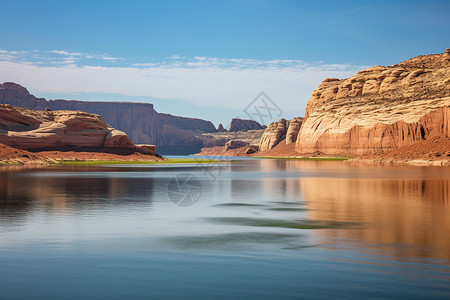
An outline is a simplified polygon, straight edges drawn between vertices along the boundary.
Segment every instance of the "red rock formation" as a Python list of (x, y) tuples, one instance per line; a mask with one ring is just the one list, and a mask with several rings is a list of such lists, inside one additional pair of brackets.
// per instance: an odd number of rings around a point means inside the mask
[(69, 100), (52, 100), (48, 101), (42, 98), (37, 98), (32, 95), (23, 87), (14, 83), (7, 82), (0, 85), (0, 104), (10, 104), (15, 106), (38, 110), (44, 110), (49, 107), (52, 110), (78, 110), (101, 115), (103, 120), (115, 128), (127, 133), (133, 142), (137, 143), (154, 144), (161, 150), (168, 149), (169, 151), (186, 151), (193, 153), (200, 150), (203, 144), (203, 140), (197, 137), (197, 132), (218, 132), (211, 122), (199, 119), (180, 117), (159, 113), (155, 111), (152, 104), (147, 103), (113, 102), (77, 101)]
[(125, 133), (110, 127), (108, 124), (102, 121), (99, 115), (76, 111), (38, 111), (15, 107), (10, 105), (0, 104), (0, 143), (17, 148), (28, 150), (37, 149), (79, 147), (88, 148), (134, 148), (134, 145)]
[(236, 132), (244, 130), (246, 131), (249, 130), (254, 130), (263, 129), (264, 127), (259, 123), (253, 120), (246, 120), (235, 118), (233, 118), (230, 125), (229, 131), (232, 132)]
[(267, 127), (262, 136), (260, 141), (259, 148), (260, 151), (264, 151), (269, 150), (273, 148), (281, 141), (286, 138), (286, 133), (288, 129), (289, 125), (289, 121), (285, 119), (281, 119), (277, 122), (273, 122)]
[(299, 117), (298, 118), (294, 118), (289, 121), (289, 124), (286, 135), (286, 144), (288, 144), (295, 143), (297, 139), (298, 135), (299, 132), (303, 122), (303, 118)]
[(225, 151), (232, 149), (236, 149), (244, 147), (249, 145), (249, 143), (247, 142), (242, 141), (238, 140), (230, 140), (232, 141), (228, 141), (225, 145), (224, 150)]
[(303, 124), (300, 130), (296, 144), (296, 150), (302, 154), (306, 154), (319, 151), (326, 154), (339, 155), (350, 155), (389, 151), (434, 137), (450, 137), (450, 52), (441, 54), (420, 56), (389, 67), (375, 66), (362, 71), (350, 78), (341, 80), (335, 79), (326, 79), (313, 93), (308, 103)]

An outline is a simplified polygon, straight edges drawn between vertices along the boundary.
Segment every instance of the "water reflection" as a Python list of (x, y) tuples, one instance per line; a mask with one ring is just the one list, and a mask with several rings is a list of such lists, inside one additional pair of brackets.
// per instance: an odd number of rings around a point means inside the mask
[[(195, 172), (202, 179), (204, 197), (192, 210), (166, 210), (156, 207), (157, 220), (152, 226), (167, 226), (175, 235), (182, 229), (188, 232), (195, 227), (198, 234), (210, 233), (214, 230), (227, 233), (232, 232), (232, 227), (214, 227), (204, 226), (205, 218), (213, 215), (220, 218), (237, 216), (245, 218), (232, 226), (246, 226), (253, 230), (260, 231), (262, 226), (255, 226), (253, 218), (258, 218), (280, 228), (305, 229), (304, 220), (331, 222), (356, 225), (336, 228), (314, 230), (314, 236), (318, 238), (318, 244), (351, 247), (372, 255), (388, 255), (399, 259), (404, 257), (450, 259), (450, 173), (448, 168), (437, 168), (385, 167), (354, 165), (343, 162), (276, 160), (255, 160), (237, 164), (221, 173), (213, 181), (200, 167), (144, 168), (104, 168), (44, 170), (36, 171), (0, 172), (0, 225), (9, 225), (22, 222), (35, 212), (82, 214), (91, 214), (93, 220), (107, 211), (115, 210), (118, 215), (129, 213), (123, 209), (139, 209), (144, 206), (149, 207), (167, 200), (166, 190), (168, 178), (180, 171)], [(190, 227), (185, 227), (181, 222), (190, 221)], [(252, 223), (241, 224), (250, 217)], [(289, 225), (300, 220), (301, 225)], [(116, 222), (113, 216), (109, 222)]]
[(72, 212), (103, 209), (110, 205), (134, 205), (138, 203), (151, 203), (154, 190), (154, 178), (138, 178), (107, 176), (99, 176), (92, 172), (87, 172), (80, 176), (65, 172), (47, 172), (42, 173), (30, 172), (0, 172), (0, 222), (12, 223), (21, 221), (30, 213), (37, 211), (66, 212)]
[[(323, 219), (341, 221), (359, 222), (366, 224), (361, 228), (345, 231), (325, 231), (319, 232), (325, 240), (333, 241), (335, 237), (346, 238), (352, 238), (354, 242), (362, 241), (361, 246), (366, 248), (376, 243), (382, 249), (390, 248), (394, 251), (396, 256), (435, 257), (450, 259), (450, 223), (449, 196), (450, 180), (406, 179), (382, 179), (322, 178), (303, 178), (299, 180), (308, 204), (310, 217), (314, 219)], [(411, 245), (409, 248), (395, 247), (400, 244)], [(383, 252), (377, 254), (387, 254)]]

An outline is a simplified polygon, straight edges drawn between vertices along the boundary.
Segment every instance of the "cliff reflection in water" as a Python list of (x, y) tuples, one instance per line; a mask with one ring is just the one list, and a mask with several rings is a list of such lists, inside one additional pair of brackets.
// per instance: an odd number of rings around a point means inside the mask
[(261, 162), (261, 169), (267, 172), (281, 170), (300, 173), (297, 181), (286, 180), (283, 184), (271, 185), (269, 179), (264, 187), (267, 191), (276, 189), (281, 195), (285, 193), (297, 197), (298, 201), (304, 200), (307, 208), (309, 219), (354, 223), (350, 229), (317, 230), (316, 234), (319, 238), (319, 243), (336, 246), (355, 247), (371, 255), (385, 255), (398, 257), (433, 258), (450, 259), (450, 173), (447, 167), (396, 167), (353, 165), (345, 162), (297, 161), (272, 160)]
[(78, 173), (83, 175), (74, 176), (72, 173), (43, 171), (39, 176), (35, 176), (33, 172), (29, 173), (23, 170), (16, 172), (0, 172), (0, 222), (14, 222), (24, 218), (31, 212), (38, 211), (69, 212), (74, 213), (86, 210), (104, 209), (111, 205), (134, 205), (138, 202), (146, 202), (151, 203), (152, 199), (154, 179), (150, 178), (138, 178), (114, 176), (109, 177), (99, 176), (94, 172)]

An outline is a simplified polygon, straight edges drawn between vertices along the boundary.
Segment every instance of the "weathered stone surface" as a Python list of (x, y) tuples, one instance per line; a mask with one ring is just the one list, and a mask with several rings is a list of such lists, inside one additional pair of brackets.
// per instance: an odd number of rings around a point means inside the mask
[(299, 131), (301, 127), (303, 122), (303, 118), (299, 117), (300, 118), (294, 118), (289, 121), (289, 124), (286, 135), (286, 144), (288, 144), (295, 143), (297, 139)]
[(87, 113), (79, 111), (38, 111), (22, 108), (15, 107), (10, 105), (0, 104), (0, 143), (22, 149), (30, 150), (37, 149), (75, 147), (114, 148), (133, 148), (134, 145), (125, 133), (110, 127), (108, 124), (102, 121), (99, 115)]
[(209, 121), (199, 119), (180, 117), (156, 112), (152, 104), (146, 103), (116, 102), (81, 101), (65, 100), (50, 100), (48, 101), (43, 98), (37, 98), (30, 94), (27, 89), (15, 83), (7, 82), (0, 84), (0, 104), (10, 104), (14, 106), (38, 110), (44, 110), (48, 108), (52, 110), (66, 110), (83, 111), (101, 115), (102, 119), (113, 127), (128, 134), (131, 140), (136, 143), (152, 144), (158, 146), (158, 148), (177, 151), (182, 151), (179, 153), (194, 153), (202, 148), (202, 139), (196, 138), (197, 132), (204, 132), (211, 133), (217, 131), (213, 124)]
[(289, 120), (281, 119), (277, 122), (273, 122), (267, 127), (262, 136), (260, 142), (259, 147), (259, 151), (264, 151), (272, 149), (274, 147), (281, 141), (285, 138), (289, 125)]
[(139, 144), (137, 145), (135, 145), (140, 152), (146, 154), (156, 155), (156, 147), (155, 145)]
[(229, 141), (225, 144), (224, 151), (228, 151), (227, 150), (240, 148), (246, 146), (250, 145), (248, 144), (250, 143), (238, 140), (232, 140), (230, 141)]
[(341, 80), (335, 79), (327, 79), (314, 91), (308, 103), (303, 124), (300, 130), (296, 144), (296, 151), (305, 154), (319, 151), (328, 154), (364, 154), (383, 151), (388, 151), (436, 136), (450, 137), (450, 53), (443, 54), (419, 56), (389, 67), (375, 66), (362, 71), (350, 78)]
[(245, 154), (251, 154), (257, 152), (257, 150), (255, 148), (251, 147), (249, 147), (249, 148), (245, 150)]
[(232, 132), (236, 132), (244, 130), (246, 131), (249, 130), (256, 130), (265, 128), (261, 125), (261, 124), (256, 121), (252, 120), (246, 120), (235, 118), (233, 118), (230, 125), (229, 131)]

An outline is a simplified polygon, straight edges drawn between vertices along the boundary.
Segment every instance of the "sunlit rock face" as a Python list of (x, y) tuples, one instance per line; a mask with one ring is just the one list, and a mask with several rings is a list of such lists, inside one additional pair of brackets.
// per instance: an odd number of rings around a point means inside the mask
[(133, 148), (134, 145), (125, 133), (111, 127), (101, 119), (99, 115), (76, 111), (38, 111), (15, 107), (10, 105), (0, 104), (0, 143), (18, 148), (27, 150), (38, 149), (73, 147), (116, 148)]
[(272, 149), (280, 143), (281, 141), (286, 140), (286, 144), (296, 143), (297, 137), (303, 121), (303, 118), (294, 118), (290, 120), (282, 119), (276, 122), (273, 122), (267, 127), (262, 136), (260, 141), (259, 148), (260, 151), (264, 151)]
[(168, 114), (159, 113), (154, 109), (152, 104), (148, 103), (116, 102), (82, 101), (68, 100), (47, 100), (43, 98), (37, 98), (29, 93), (27, 89), (18, 84), (10, 82), (6, 82), (0, 85), (0, 104), (10, 104), (14, 106), (38, 110), (43, 110), (47, 108), (54, 110), (65, 110), (82, 111), (90, 113), (99, 114), (104, 121), (113, 127), (126, 133), (134, 143), (150, 144), (158, 146), (159, 151), (166, 149), (182, 154), (198, 152), (204, 144), (200, 133), (212, 133), (218, 131), (211, 122), (200, 119), (175, 116)]
[(300, 130), (296, 144), (296, 150), (302, 154), (321, 152), (327, 154), (343, 154), (347, 155), (380, 152), (385, 152), (438, 136), (445, 137), (450, 137), (450, 54), (448, 50), (442, 54), (419, 56), (389, 67), (377, 66), (366, 69), (349, 78), (340, 80), (335, 78), (325, 79), (313, 93), (307, 105), (304, 122)]

